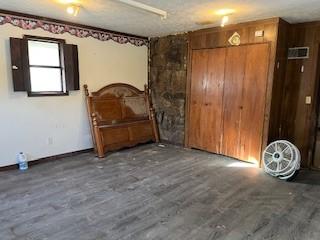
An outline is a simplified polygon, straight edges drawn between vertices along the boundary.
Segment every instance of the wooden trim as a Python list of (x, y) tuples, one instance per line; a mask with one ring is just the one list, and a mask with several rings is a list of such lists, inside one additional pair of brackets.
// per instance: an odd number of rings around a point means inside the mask
[(212, 47), (200, 48), (193, 48), (190, 50), (204, 50), (209, 49), (207, 50), (212, 49), (227, 48), (234, 48), (244, 46), (256, 45), (261, 44), (266, 44), (266, 43), (270, 45), (272, 43), (269, 41), (263, 41), (265, 42), (249, 43), (241, 44), (238, 46), (228, 45), (216, 47)]
[[(93, 152), (93, 148), (88, 148), (90, 149), (86, 149), (72, 152), (56, 155), (48, 157), (41, 158), (34, 160), (28, 162), (28, 166), (32, 166), (45, 163), (52, 161), (62, 160), (64, 158), (75, 156), (85, 153)], [(13, 164), (15, 165), (3, 166), (5, 167), (0, 167), (0, 172), (13, 170), (17, 170), (18, 168), (18, 164)]]
[(29, 67), (39, 68), (43, 68), (56, 69), (61, 69), (64, 67), (60, 66), (54, 66), (40, 65), (29, 65)]
[(73, 22), (61, 20), (40, 16), (13, 11), (8, 10), (0, 9), (0, 15), (1, 13), (3, 14), (14, 15), (19, 17), (30, 18), (43, 21), (54, 22), (59, 24), (63, 24), (72, 26), (80, 28), (84, 28), (97, 31), (113, 33), (114, 34), (123, 35), (136, 38), (148, 40), (148, 37), (141, 36), (127, 33), (117, 31), (101, 28), (88, 25), (80, 24)]
[(307, 168), (303, 168), (303, 167), (300, 169), (308, 169), (314, 171), (320, 172), (320, 169), (312, 166), (311, 166)]
[(29, 53), (28, 40), (23, 38), (22, 40), (23, 46), (21, 53), (22, 62), (23, 76), (26, 88), (25, 90), (28, 92), (31, 92), (31, 80), (29, 62)]
[(307, 166), (311, 167), (309, 168), (311, 169), (315, 169), (320, 170), (319, 168), (315, 167), (315, 155), (316, 147), (318, 132), (318, 119), (320, 116), (319, 106), (320, 104), (320, 86), (319, 82), (320, 78), (320, 43), (318, 42), (317, 41), (318, 49), (316, 71), (316, 78), (314, 92), (313, 99), (315, 99), (314, 102), (314, 107), (312, 108), (311, 115), (311, 125), (309, 130), (310, 132), (310, 141), (308, 149), (309, 153), (312, 156), (308, 156)]
[[(260, 149), (262, 154), (267, 145), (268, 145), (269, 131), (270, 119), (271, 105), (273, 88), (274, 74), (274, 67), (270, 70), (272, 62), (275, 64), (275, 55), (272, 60), (272, 49), (270, 41), (263, 44), (267, 44), (268, 46), (269, 59), (267, 69), (268, 69), (266, 79), (267, 79), (266, 86), (265, 96), (264, 97), (265, 103), (263, 111), (264, 111), (264, 119), (263, 123), (261, 147)], [(259, 163), (259, 167), (262, 168), (262, 158), (261, 156)], [(274, 49), (275, 53), (276, 49)]]
[(272, 18), (261, 20), (252, 21), (239, 23), (233, 24), (228, 25), (222, 28), (219, 26), (220, 27), (206, 28), (189, 32), (188, 34), (193, 35), (200, 35), (210, 33), (226, 31), (236, 29), (236, 28), (247, 27), (258, 25), (263, 25), (270, 24), (275, 23), (273, 24), (278, 24), (281, 18), (275, 17), (276, 18)]
[(125, 126), (129, 126), (134, 125), (141, 123), (148, 123), (152, 122), (152, 119), (144, 119), (140, 120), (134, 120), (130, 122), (126, 122), (114, 124), (110, 125), (111, 124), (101, 124), (103, 125), (97, 124), (97, 128), (101, 129), (110, 128), (121, 128)]
[(189, 147), (189, 124), (190, 102), (191, 84), (192, 65), (192, 51), (190, 43), (190, 35), (188, 35), (188, 46), (187, 65), (187, 72), (186, 91), (186, 95), (185, 114), (185, 133), (184, 138), (185, 136), (184, 143), (184, 147), (190, 148)]
[(66, 43), (65, 39), (55, 38), (46, 37), (30, 35), (23, 35), (23, 38), (29, 40), (43, 42), (56, 43), (60, 43), (64, 44)]
[[(65, 72), (65, 62), (63, 58), (65, 54), (64, 55), (64, 51), (63, 47), (66, 43), (65, 39), (46, 37), (42, 37), (31, 35), (24, 35), (23, 38), (27, 41), (31, 40), (32, 41), (43, 42), (54, 43), (58, 45), (59, 49), (59, 66), (34, 65), (30, 65), (28, 52), (27, 50), (28, 70), (28, 85), (30, 85), (30, 91), (28, 91), (28, 97), (57, 96), (68, 96), (69, 94), (65, 87), (66, 83), (65, 75), (64, 70)], [(44, 91), (38, 92), (32, 92), (31, 82), (30, 75), (30, 69), (31, 67), (38, 68), (60, 69), (61, 83), (61, 91), (53, 91), (48, 92)], [(28, 45), (27, 48), (29, 48)]]
[(106, 91), (104, 90), (111, 89), (117, 87), (122, 87), (127, 88), (131, 90), (137, 94), (142, 94), (145, 92), (143, 91), (142, 91), (135, 87), (131, 85), (123, 83), (113, 83), (115, 84), (111, 84), (106, 86), (95, 92), (93, 92), (90, 94), (94, 97), (98, 97)]
[(320, 25), (320, 21), (313, 21), (311, 22), (300, 23), (292, 24), (292, 26), (294, 26), (296, 28), (302, 28), (315, 27), (319, 27)]
[(69, 92), (62, 92), (58, 91), (60, 92), (28, 92), (28, 97), (42, 97), (57, 96), (68, 96), (69, 94)]

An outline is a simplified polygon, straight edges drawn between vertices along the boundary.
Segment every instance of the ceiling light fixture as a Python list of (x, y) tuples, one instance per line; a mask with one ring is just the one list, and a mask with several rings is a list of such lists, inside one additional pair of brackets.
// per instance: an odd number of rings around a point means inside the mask
[(79, 4), (80, 0), (55, 0), (58, 2), (62, 4)]
[(66, 10), (68, 14), (72, 15), (73, 16), (77, 16), (80, 10), (80, 6), (79, 5), (71, 4), (69, 5), (68, 5)]
[(168, 14), (167, 13), (167, 12), (162, 10), (145, 4), (132, 0), (117, 0), (120, 2), (136, 8), (153, 13), (160, 16), (162, 20), (163, 19), (166, 19)]
[(225, 15), (227, 16), (223, 16), (221, 23), (221, 27), (224, 27), (229, 21), (229, 16)]
[(229, 15), (235, 13), (235, 10), (233, 9), (226, 8), (224, 9), (220, 9), (215, 12), (216, 15), (224, 16)]

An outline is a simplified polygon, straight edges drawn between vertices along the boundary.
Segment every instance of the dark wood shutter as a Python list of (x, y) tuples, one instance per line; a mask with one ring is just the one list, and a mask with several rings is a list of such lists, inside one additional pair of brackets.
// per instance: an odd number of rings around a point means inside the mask
[(24, 39), (14, 38), (10, 38), (11, 61), (12, 75), (13, 83), (13, 87), (14, 91), (28, 91), (30, 87), (30, 85), (28, 82), (29, 78), (28, 67), (28, 60), (27, 45), (27, 41)]
[(78, 50), (77, 45), (65, 44), (63, 44), (64, 61), (65, 73), (66, 91), (80, 90), (79, 77), (79, 69), (78, 54)]

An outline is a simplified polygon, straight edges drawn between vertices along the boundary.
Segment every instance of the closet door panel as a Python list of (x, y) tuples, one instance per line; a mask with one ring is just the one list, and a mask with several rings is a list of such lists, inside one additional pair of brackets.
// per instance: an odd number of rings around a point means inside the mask
[(243, 80), (245, 72), (245, 66), (246, 46), (240, 46), (238, 47), (231, 47), (227, 49), (226, 60), (225, 78), (224, 85), (223, 108), (223, 133), (222, 140), (221, 153), (228, 156), (236, 158), (240, 158), (240, 130), (241, 108)]
[(206, 94), (201, 116), (202, 121), (201, 130), (201, 136), (203, 140), (203, 144), (205, 148), (205, 150), (216, 153), (220, 153), (221, 151), (222, 123), (222, 115), (223, 97), (224, 75), (225, 71), (226, 49), (224, 48), (219, 48), (215, 49), (208, 50), (208, 66), (206, 83), (205, 84)]
[(245, 75), (243, 83), (243, 94), (242, 103), (243, 107), (241, 115), (240, 132), (240, 159), (251, 162), (259, 163), (261, 156), (261, 151), (263, 131), (264, 124), (265, 104), (266, 92), (268, 75), (269, 51), (269, 44), (257, 44), (247, 46), (246, 62), (245, 69)]
[(192, 63), (191, 84), (189, 112), (189, 146), (192, 147), (202, 149), (203, 147), (203, 141), (201, 135), (201, 112), (205, 94), (205, 83), (207, 75), (208, 50), (192, 50)]

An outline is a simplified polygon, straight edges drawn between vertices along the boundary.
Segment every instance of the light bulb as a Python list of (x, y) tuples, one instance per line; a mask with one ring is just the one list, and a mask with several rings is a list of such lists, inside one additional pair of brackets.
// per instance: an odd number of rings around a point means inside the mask
[(224, 27), (229, 21), (229, 16), (223, 16), (221, 23), (221, 27)]
[(79, 6), (73, 5), (69, 5), (66, 10), (68, 14), (75, 16), (77, 16), (79, 12), (80, 8)]
[(222, 16), (234, 14), (232, 13), (235, 13), (235, 10), (233, 9), (226, 8), (224, 9), (220, 9), (216, 11), (215, 10), (215, 14)]

